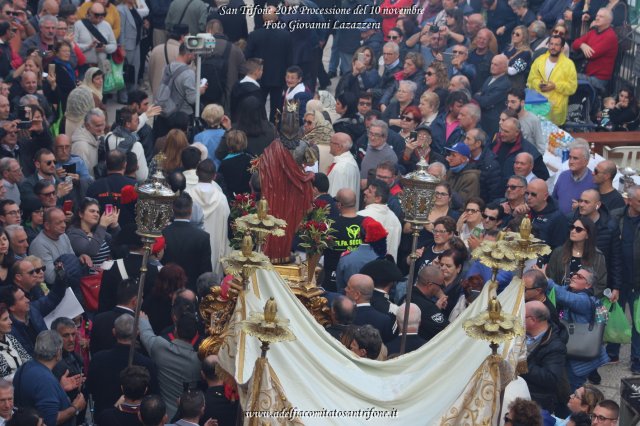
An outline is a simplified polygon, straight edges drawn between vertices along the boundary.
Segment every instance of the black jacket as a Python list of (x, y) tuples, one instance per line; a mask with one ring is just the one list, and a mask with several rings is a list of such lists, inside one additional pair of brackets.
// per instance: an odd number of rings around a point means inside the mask
[(291, 33), (285, 29), (263, 28), (258, 28), (250, 33), (247, 40), (247, 45), (244, 53), (246, 58), (260, 58), (264, 60), (263, 69), (263, 75), (260, 81), (262, 88), (279, 87), (285, 87), (285, 81), (286, 70), (292, 63), (292, 48)]
[(544, 209), (539, 212), (531, 211), (532, 231), (534, 236), (541, 239), (551, 246), (552, 249), (561, 246), (565, 241), (568, 235), (568, 222), (566, 218), (557, 207), (555, 201), (549, 196), (547, 199), (547, 204)]
[(504, 197), (504, 190), (505, 188), (502, 183), (502, 174), (500, 165), (497, 160), (495, 155), (490, 149), (484, 149), (479, 159), (475, 161), (470, 162), (471, 167), (480, 170), (480, 197), (487, 203)]
[(379, 331), (383, 342), (385, 343), (390, 341), (394, 336), (394, 317), (388, 314), (381, 313), (371, 306), (358, 306), (356, 309), (353, 324), (360, 325), (370, 324)]
[(564, 371), (566, 359), (566, 346), (562, 341), (556, 329), (551, 325), (543, 336), (539, 345), (528, 354), (527, 360), (528, 372), (520, 376), (526, 381), (533, 400), (540, 404), (542, 408), (553, 411), (557, 398), (559, 384), (566, 380)]
[(389, 87), (393, 87), (396, 81), (395, 78), (395, 74), (403, 69), (403, 64), (399, 61), (397, 65), (390, 69), (385, 68), (377, 87), (372, 90), (372, 93), (374, 97), (374, 105), (377, 105), (380, 101), (382, 97), (385, 92)]
[[(103, 312), (108, 311), (116, 307), (117, 301), (117, 289), (119, 284), (123, 278), (120, 273), (118, 265), (115, 261), (113, 266), (103, 274), (99, 296), (99, 312)], [(140, 268), (142, 264), (143, 255), (131, 253), (123, 260), (125, 269), (129, 278), (138, 280), (140, 275)], [(143, 293), (145, 296), (149, 294), (155, 283), (158, 272), (158, 267), (148, 262)], [(146, 307), (143, 301), (143, 310)]]
[(175, 263), (183, 268), (188, 277), (188, 287), (195, 292), (197, 278), (203, 273), (212, 271), (210, 237), (208, 233), (196, 227), (187, 221), (175, 221), (164, 229), (163, 234), (166, 241), (166, 249), (163, 258), (163, 264)]
[[(599, 210), (600, 217), (596, 223), (597, 231), (597, 238), (596, 245), (605, 257), (607, 273), (607, 287), (611, 289), (622, 289), (622, 270), (623, 266), (622, 253), (622, 246), (620, 230), (617, 221), (612, 218), (606, 206), (602, 205)], [(574, 220), (581, 216), (576, 208), (574, 212)]]
[(117, 343), (113, 332), (114, 322), (120, 315), (127, 314), (134, 316), (132, 312), (126, 309), (119, 307), (114, 307), (113, 309), (99, 314), (94, 318), (91, 334), (91, 340), (90, 351), (92, 355), (100, 351), (113, 348)]
[(447, 317), (435, 304), (432, 300), (428, 298), (415, 286), (412, 293), (412, 298), (411, 302), (416, 304), (421, 309), (421, 321), (418, 333), (418, 335), (428, 341), (440, 332), (446, 328), (449, 324)]

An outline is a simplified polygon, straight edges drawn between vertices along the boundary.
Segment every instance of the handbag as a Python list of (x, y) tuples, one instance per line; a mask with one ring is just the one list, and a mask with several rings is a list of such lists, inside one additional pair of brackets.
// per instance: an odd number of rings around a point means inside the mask
[(95, 272), (80, 278), (80, 287), (84, 300), (84, 306), (87, 311), (95, 312), (98, 310), (99, 300), (99, 293), (100, 293), (103, 270), (98, 272)]
[(587, 361), (597, 358), (600, 354), (603, 342), (603, 338), (606, 325), (606, 322), (596, 322), (595, 306), (594, 301), (590, 299), (592, 316), (589, 323), (575, 323), (570, 312), (568, 316), (570, 321), (563, 319), (559, 320), (566, 328), (568, 332), (568, 340), (566, 345), (567, 351), (567, 358), (572, 360)]

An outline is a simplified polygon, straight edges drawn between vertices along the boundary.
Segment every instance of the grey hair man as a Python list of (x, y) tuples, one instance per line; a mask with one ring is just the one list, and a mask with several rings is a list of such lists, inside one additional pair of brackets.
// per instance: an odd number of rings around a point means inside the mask
[(22, 170), (19, 163), (16, 159), (9, 157), (0, 159), (0, 175), (3, 181), (3, 184), (6, 191), (4, 198), (15, 201), (19, 206), (21, 203), (21, 197), (19, 188), (19, 184), (23, 181), (24, 177)]
[(6, 421), (10, 420), (14, 412), (14, 388), (11, 382), (4, 379), (0, 379), (0, 424), (5, 425)]
[[(52, 371), (62, 357), (63, 341), (58, 332), (54, 330), (45, 330), (38, 334), (34, 348), (34, 358), (21, 366), (14, 377), (16, 401), (16, 406), (34, 406), (47, 425), (64, 424), (74, 419), (86, 406), (86, 402), (81, 392), (71, 401), (66, 394), (60, 382), (55, 376)], [(41, 389), (49, 389), (43, 393)]]
[[(346, 188), (353, 190), (358, 195), (360, 191), (360, 170), (356, 161), (350, 151), (353, 145), (351, 137), (345, 133), (338, 132), (331, 136), (330, 143), (330, 153), (333, 157), (333, 161), (327, 172), (327, 176), (329, 180), (329, 194), (334, 198), (341, 189)], [(356, 210), (359, 204), (357, 200)]]
[(587, 189), (595, 189), (596, 187), (593, 181), (593, 176), (588, 167), (589, 161), (591, 157), (590, 149), (587, 141), (577, 137), (574, 142), (569, 145), (569, 159), (568, 161), (569, 169), (562, 172), (557, 179), (551, 196), (557, 201), (558, 207), (562, 213), (566, 215), (570, 214), (572, 210), (578, 207), (578, 200), (583, 191)]
[(104, 136), (106, 123), (106, 118), (104, 112), (98, 108), (94, 108), (87, 113), (84, 120), (84, 124), (76, 129), (73, 133), (71, 139), (71, 153), (80, 157), (85, 163), (91, 176), (94, 177), (94, 168), (98, 163), (98, 148)]
[(533, 172), (534, 158), (530, 153), (526, 152), (520, 152), (516, 157), (514, 163), (514, 174), (520, 176), (524, 177), (527, 181), (527, 183), (536, 178), (535, 174)]
[[(427, 342), (427, 341), (418, 334), (421, 321), (422, 312), (418, 305), (411, 303), (409, 307), (409, 314), (408, 318), (405, 349), (405, 353), (407, 353), (418, 349)], [(396, 320), (399, 333), (392, 341), (387, 344), (388, 353), (390, 354), (399, 353), (403, 329), (404, 319), (406, 308), (406, 303), (400, 305), (396, 314)]]

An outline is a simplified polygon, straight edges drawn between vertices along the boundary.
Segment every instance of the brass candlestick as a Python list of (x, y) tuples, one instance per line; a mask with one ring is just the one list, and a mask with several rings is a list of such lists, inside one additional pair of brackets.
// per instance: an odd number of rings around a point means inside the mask
[(257, 213), (240, 217), (235, 220), (236, 229), (240, 232), (244, 233), (249, 231), (255, 234), (256, 248), (257, 252), (262, 252), (262, 248), (268, 235), (281, 236), (285, 235), (284, 229), (288, 224), (283, 220), (268, 214), (268, 205), (267, 200), (261, 199), (257, 204)]

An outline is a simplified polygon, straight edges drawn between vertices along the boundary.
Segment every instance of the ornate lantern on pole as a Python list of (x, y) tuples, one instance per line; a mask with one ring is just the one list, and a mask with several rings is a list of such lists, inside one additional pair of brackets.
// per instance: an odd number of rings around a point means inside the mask
[[(146, 182), (136, 187), (138, 198), (136, 205), (136, 216), (137, 234), (142, 237), (144, 251), (140, 274), (137, 301), (135, 312), (133, 335), (137, 337), (143, 292), (146, 276), (148, 258), (156, 238), (162, 237), (162, 232), (169, 223), (173, 215), (173, 202), (178, 196), (165, 183), (161, 165), (164, 156), (160, 154), (157, 159), (160, 166), (154, 175)], [(132, 344), (129, 353), (128, 366), (132, 365), (136, 345)]]
[(440, 183), (439, 179), (431, 175), (427, 171), (428, 165), (423, 157), (419, 162), (415, 171), (401, 178), (400, 181), (403, 191), (400, 196), (400, 200), (405, 216), (405, 220), (411, 224), (412, 234), (412, 247), (410, 256), (409, 271), (405, 304), (405, 309), (403, 321), (403, 331), (401, 339), (400, 353), (404, 355), (406, 343), (406, 334), (407, 330), (415, 271), (415, 263), (417, 259), (417, 242), (421, 228), (429, 222), (429, 215), (434, 203), (435, 197), (435, 188)]

